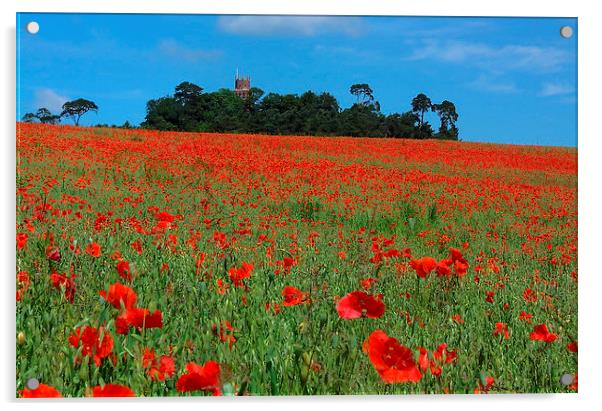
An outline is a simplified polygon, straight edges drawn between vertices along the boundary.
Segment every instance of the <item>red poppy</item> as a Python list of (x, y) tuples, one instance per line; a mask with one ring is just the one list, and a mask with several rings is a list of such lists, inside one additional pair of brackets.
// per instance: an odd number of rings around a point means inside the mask
[(383, 302), (381, 301), (382, 295), (375, 297), (362, 291), (355, 291), (346, 295), (337, 302), (336, 309), (340, 318), (347, 319), (356, 319), (364, 316), (368, 318), (379, 318), (384, 314), (385, 306)]
[(53, 271), (50, 276), (51, 285), (55, 288), (58, 289), (64, 288), (65, 297), (69, 302), (73, 303), (76, 290), (75, 279), (74, 273), (69, 276), (57, 273), (56, 271)]
[(450, 263), (451, 265), (451, 260), (441, 260), (436, 266), (436, 272), (438, 277), (443, 277), (450, 276), (452, 271), (451, 272)]
[(253, 269), (253, 265), (248, 263), (243, 263), (241, 268), (232, 267), (228, 272), (229, 276), (235, 287), (244, 287), (243, 280), (250, 277), (250, 275)]
[(442, 364), (450, 364), (457, 360), (457, 354), (456, 350), (450, 351), (447, 348), (447, 344), (441, 343), (433, 353), (433, 358)]
[(106, 384), (102, 386), (99, 385), (92, 388), (92, 397), (135, 397), (135, 393), (128, 387), (123, 385), (113, 384)]
[(188, 363), (186, 366), (187, 373), (180, 376), (176, 383), (176, 389), (180, 392), (188, 392), (200, 390), (212, 392), (215, 395), (220, 395), (220, 367), (218, 363), (214, 361), (208, 361), (202, 367), (193, 362)]
[(370, 277), (365, 279), (360, 280), (360, 286), (366, 290), (369, 290), (378, 280), (375, 279)]
[(18, 272), (16, 277), (17, 281), (17, 284), (21, 283), (21, 287), (17, 287), (16, 296), (16, 301), (20, 301), (23, 293), (27, 290), (30, 284), (30, 279), (28, 273), (24, 271), (19, 271), (21, 272)]
[(307, 294), (303, 292), (297, 288), (292, 286), (287, 286), (282, 290), (282, 295), (284, 298), (283, 306), (293, 306), (304, 303), (304, 302), (308, 302), (307, 298)]
[(114, 307), (121, 310), (123, 304), (123, 308), (128, 309), (134, 307), (136, 303), (137, 296), (134, 290), (129, 287), (124, 285), (120, 283), (113, 283), (109, 288), (108, 295), (103, 289), (98, 293), (102, 297)]
[(92, 357), (96, 365), (100, 366), (102, 360), (110, 355), (113, 348), (113, 340), (110, 334), (105, 331), (103, 327), (96, 328), (88, 326), (85, 326), (82, 332), (82, 327), (78, 327), (73, 334), (69, 336), (68, 341), (75, 348), (82, 347), (81, 352), (82, 355)]
[(529, 323), (530, 323), (533, 316), (533, 315), (524, 311), (522, 311), (518, 318), (519, 320), (528, 322)]
[(475, 388), (474, 393), (477, 394), (484, 393), (488, 393), (489, 391), (492, 387), (495, 382), (494, 378), (490, 376), (486, 376), (488, 377), (485, 377), (485, 384), (484, 384), (480, 381), (479, 380), (477, 388)]
[(131, 244), (131, 246), (137, 253), (141, 255), (142, 253), (142, 244), (140, 240), (137, 240)]
[(148, 368), (147, 372), (151, 379), (157, 381), (162, 381), (173, 376), (175, 372), (175, 363), (172, 357), (165, 355), (161, 356), (158, 361), (155, 357), (155, 353), (152, 349), (146, 348), (142, 360), (143, 368)]
[(411, 267), (415, 270), (416, 274), (421, 278), (426, 278), (426, 276), (436, 268), (437, 262), (434, 258), (430, 257), (422, 257), (421, 259), (415, 260), (411, 260), (410, 263)]
[(456, 273), (459, 277), (465, 276), (469, 267), (469, 266), (465, 259), (461, 259), (463, 260), (456, 260), (454, 263), (454, 269)]
[(61, 260), (61, 255), (60, 250), (56, 247), (52, 246), (48, 246), (46, 249), (46, 255), (49, 261), (57, 262)]
[(128, 308), (120, 315), (115, 320), (116, 329), (118, 334), (127, 334), (130, 327), (134, 327), (140, 330), (144, 328), (146, 329), (155, 328), (162, 328), (163, 325), (162, 320), (162, 314), (159, 310), (155, 310), (152, 314), (146, 308)]
[(26, 388), (19, 392), (22, 398), (57, 398), (62, 397), (61, 393), (53, 387), (43, 384), (39, 384), (37, 388), (32, 390), (33, 389)]
[(495, 328), (493, 332), (493, 336), (500, 336), (504, 338), (505, 339), (509, 339), (509, 333), (507, 324), (506, 324), (502, 322), (497, 322)]
[(485, 301), (489, 303), (493, 303), (494, 301), (494, 299), (495, 293), (491, 291), (486, 291), (486, 296)]
[(463, 324), (464, 322), (464, 321), (460, 315), (461, 314), (455, 314), (451, 316), (452, 320), (458, 324)]
[(577, 353), (578, 351), (578, 345), (576, 341), (572, 341), (567, 344), (567, 348), (570, 352)]
[(557, 339), (557, 335), (553, 333), (549, 332), (547, 327), (545, 324), (535, 325), (533, 332), (532, 331), (530, 335), (530, 340), (537, 341), (543, 341), (549, 343), (553, 342)]
[(383, 330), (375, 330), (363, 344), (363, 350), (368, 356), (372, 364), (384, 382), (391, 383), (417, 382), (423, 377), (415, 362), (412, 351), (408, 348), (401, 345), (395, 338), (389, 337)]
[(423, 347), (419, 347), (419, 355), (418, 364), (420, 368), (423, 372), (427, 370), (430, 366), (429, 353), (429, 351)]
[(175, 220), (175, 216), (166, 212), (160, 212), (156, 214), (156, 217), (159, 222), (165, 222), (170, 223), (174, 221)]
[(94, 242), (87, 245), (85, 251), (88, 254), (93, 257), (100, 257), (101, 253), (101, 249), (100, 245)]
[(19, 250), (23, 249), (26, 245), (27, 244), (28, 236), (26, 233), (17, 233), (16, 235), (17, 249)]
[(231, 349), (233, 344), (236, 340), (233, 334), (234, 328), (228, 319), (224, 321), (222, 321), (220, 325), (214, 324), (212, 326), (212, 331), (215, 336), (219, 336), (221, 342), (229, 342), (229, 348)]
[(129, 262), (125, 261), (119, 261), (116, 267), (119, 276), (124, 279), (128, 281), (131, 281), (132, 279)]

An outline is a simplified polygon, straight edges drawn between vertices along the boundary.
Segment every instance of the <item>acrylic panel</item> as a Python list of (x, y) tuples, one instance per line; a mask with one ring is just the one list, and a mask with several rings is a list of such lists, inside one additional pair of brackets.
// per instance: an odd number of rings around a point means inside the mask
[(368, 395), (418, 394), (569, 393), (577, 392), (577, 18), (490, 18), (371, 16), (297, 16), (19, 13), (17, 17), (16, 322), (16, 397)]

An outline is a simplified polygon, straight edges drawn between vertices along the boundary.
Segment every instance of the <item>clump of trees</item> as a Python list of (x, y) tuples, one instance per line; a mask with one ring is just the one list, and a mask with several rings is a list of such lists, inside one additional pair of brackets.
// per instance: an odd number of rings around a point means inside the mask
[(46, 124), (56, 124), (60, 122), (62, 118), (67, 117), (71, 118), (75, 125), (79, 125), (79, 121), (83, 115), (90, 111), (97, 112), (99, 107), (92, 101), (81, 98), (74, 100), (65, 102), (62, 107), (62, 111), (60, 115), (53, 114), (46, 108), (39, 108), (36, 113), (27, 113), (21, 118), (25, 122), (38, 122)]
[[(190, 82), (182, 82), (174, 89), (174, 94), (148, 101), (146, 107), (146, 116), (140, 127), (151, 129), (179, 131), (284, 134), (413, 138), (421, 139), (432, 138), (458, 140), (458, 129), (456, 125), (458, 117), (454, 104), (447, 100), (435, 105), (425, 94), (419, 94), (411, 101), (411, 110), (401, 113), (383, 114), (379, 103), (375, 98), (373, 90), (365, 83), (352, 85), (348, 91), (357, 99), (351, 107), (343, 109), (332, 94), (325, 92), (318, 94), (308, 90), (302, 95), (267, 93), (257, 87), (251, 88), (246, 99), (239, 98), (232, 90), (226, 89), (206, 93), (202, 87)], [(432, 111), (439, 116), (441, 124), (436, 134), (425, 118), (425, 114)]]

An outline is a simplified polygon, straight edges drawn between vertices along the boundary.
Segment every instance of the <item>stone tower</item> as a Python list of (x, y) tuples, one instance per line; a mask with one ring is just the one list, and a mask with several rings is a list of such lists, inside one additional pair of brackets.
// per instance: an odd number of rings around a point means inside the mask
[(250, 76), (240, 76), (237, 69), (235, 80), (235, 94), (242, 99), (246, 99), (248, 96), (250, 88)]

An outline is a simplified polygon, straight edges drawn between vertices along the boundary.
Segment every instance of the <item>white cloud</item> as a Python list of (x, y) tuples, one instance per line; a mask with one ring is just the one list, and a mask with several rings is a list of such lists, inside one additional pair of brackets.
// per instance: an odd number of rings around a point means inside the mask
[(32, 109), (36, 110), (39, 108), (46, 108), (54, 114), (59, 114), (62, 110), (62, 106), (66, 101), (70, 100), (70, 98), (59, 94), (55, 91), (51, 89), (47, 88), (40, 88), (35, 91), (34, 108)]
[(557, 70), (570, 61), (566, 51), (552, 47), (547, 47), (516, 45), (493, 46), (480, 43), (474, 43), (462, 41), (442, 41), (430, 39), (419, 43), (408, 58), (410, 60), (419, 60), (430, 59), (459, 64), (464, 64), (486, 68), (497, 72), (509, 70), (540, 71), (548, 72)]
[(363, 30), (363, 23), (361, 18), (355, 17), (304, 16), (221, 16), (218, 21), (218, 27), (225, 32), (242, 35), (289, 35), (312, 36), (319, 34), (335, 32), (350, 36), (358, 36)]
[(559, 83), (545, 83), (542, 88), (539, 94), (541, 96), (547, 97), (550, 96), (565, 95), (574, 93), (575, 87), (569, 84)]
[(221, 52), (213, 50), (209, 50), (190, 48), (177, 42), (175, 39), (164, 39), (159, 42), (158, 47), (159, 52), (169, 57), (175, 58), (192, 62), (202, 60), (213, 59), (220, 56)]
[(469, 84), (470, 87), (479, 91), (489, 92), (493, 93), (510, 94), (518, 93), (519, 89), (514, 82), (501, 79), (495, 76), (488, 76), (482, 74)]

